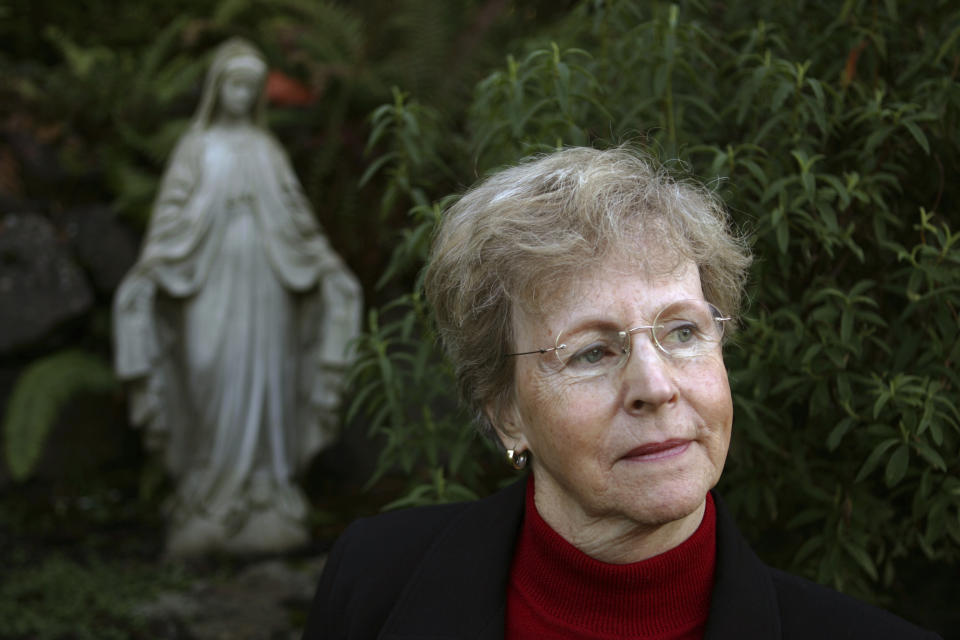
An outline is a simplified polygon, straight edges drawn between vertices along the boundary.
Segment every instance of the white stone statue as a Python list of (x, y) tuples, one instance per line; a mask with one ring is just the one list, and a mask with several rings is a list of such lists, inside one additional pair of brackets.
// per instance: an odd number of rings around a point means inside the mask
[(114, 302), (115, 367), (121, 379), (130, 381), (131, 422), (144, 428), (148, 446), (161, 453), (177, 488), (169, 503), (168, 555), (185, 556), (220, 550), (231, 553), (275, 552), (293, 549), (307, 541), (307, 502), (293, 477), (334, 434), (343, 373), (350, 359), (349, 343), (360, 330), (361, 288), (320, 231), (284, 151), (264, 126), (266, 63), (256, 47), (234, 38), (217, 49), (192, 126), (176, 145), (161, 184), (140, 258), (119, 287)]

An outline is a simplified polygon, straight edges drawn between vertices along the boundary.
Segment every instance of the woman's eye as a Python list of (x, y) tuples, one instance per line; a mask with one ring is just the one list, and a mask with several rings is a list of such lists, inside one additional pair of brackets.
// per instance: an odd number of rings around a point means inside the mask
[(604, 352), (601, 348), (593, 348), (582, 355), (582, 359), (592, 364), (597, 362), (603, 358)]
[(594, 365), (600, 362), (606, 357), (613, 353), (609, 346), (602, 344), (594, 344), (579, 350), (571, 357), (568, 363), (575, 366)]
[(660, 341), (680, 345), (685, 345), (690, 343), (696, 339), (699, 333), (697, 327), (694, 323), (685, 323), (671, 328), (668, 332), (665, 340)]

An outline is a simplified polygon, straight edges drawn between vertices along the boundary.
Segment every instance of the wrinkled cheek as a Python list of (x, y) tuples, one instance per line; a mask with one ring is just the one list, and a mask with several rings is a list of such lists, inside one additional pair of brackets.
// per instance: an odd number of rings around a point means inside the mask
[(733, 413), (732, 397), (725, 376), (718, 391), (719, 396), (716, 402), (715, 415), (709, 417), (711, 425), (717, 432), (714, 436), (717, 442), (718, 450), (716, 454), (719, 459), (715, 461), (721, 469), (724, 464), (728, 451), (732, 433)]
[(711, 431), (711, 439), (722, 445), (725, 452), (730, 440), (733, 417), (733, 406), (731, 393), (725, 368), (722, 361), (717, 361), (714, 366), (707, 370), (687, 388), (688, 396), (694, 400), (697, 410), (704, 422), (706, 427)]
[(532, 443), (538, 439), (538, 432), (548, 428), (554, 417), (552, 411), (562, 406), (564, 402), (563, 394), (557, 394), (552, 387), (529, 372), (520, 372), (517, 379), (516, 394), (516, 405), (521, 424), (519, 425)]

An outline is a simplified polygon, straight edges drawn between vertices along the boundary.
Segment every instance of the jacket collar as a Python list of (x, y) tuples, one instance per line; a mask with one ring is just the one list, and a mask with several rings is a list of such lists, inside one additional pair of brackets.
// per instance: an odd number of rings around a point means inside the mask
[(708, 640), (739, 640), (743, 638), (770, 639), (779, 639), (781, 635), (779, 608), (775, 590), (769, 570), (752, 551), (734, 523), (721, 498), (713, 491), (717, 517), (716, 529), (717, 541), (717, 557), (711, 606), (704, 638)]
[(460, 512), (437, 538), (400, 596), (380, 635), (381, 640), (424, 638), (435, 640), (454, 638), (485, 640), (503, 640), (505, 601), (512, 556), (522, 519), (526, 480), (522, 478), (505, 489), (477, 502)]
[[(437, 538), (400, 596), (380, 635), (380, 640), (446, 639), (503, 640), (505, 601), (511, 563), (522, 519), (526, 481), (522, 479), (503, 490), (475, 503), (458, 514)], [(717, 516), (717, 560), (714, 587), (704, 640), (729, 640), (747, 638), (781, 638), (780, 621), (776, 593), (768, 570), (743, 539), (721, 499), (714, 493)]]

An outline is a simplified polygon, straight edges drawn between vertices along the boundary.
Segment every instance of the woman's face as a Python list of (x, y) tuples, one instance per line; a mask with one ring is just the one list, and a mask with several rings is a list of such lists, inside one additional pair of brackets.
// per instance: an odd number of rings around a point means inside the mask
[[(538, 508), (552, 526), (609, 520), (650, 530), (698, 513), (708, 491), (718, 482), (726, 457), (732, 425), (732, 400), (719, 344), (708, 355), (688, 360), (671, 360), (656, 348), (647, 330), (632, 334), (632, 352), (624, 367), (596, 378), (578, 379), (565, 376), (554, 353), (516, 357), (514, 402), (502, 422), (501, 436), (508, 447), (530, 448)], [(651, 276), (627, 261), (612, 259), (574, 285), (572, 293), (540, 318), (518, 311), (514, 324), (518, 352), (552, 346), (559, 332), (594, 322), (625, 328), (651, 324), (658, 311), (677, 300), (704, 299), (698, 271), (692, 262), (685, 263), (673, 274)]]
[(259, 79), (255, 74), (241, 71), (233, 71), (226, 74), (221, 85), (219, 96), (219, 104), (221, 112), (232, 119), (243, 118), (249, 115), (259, 92)]

